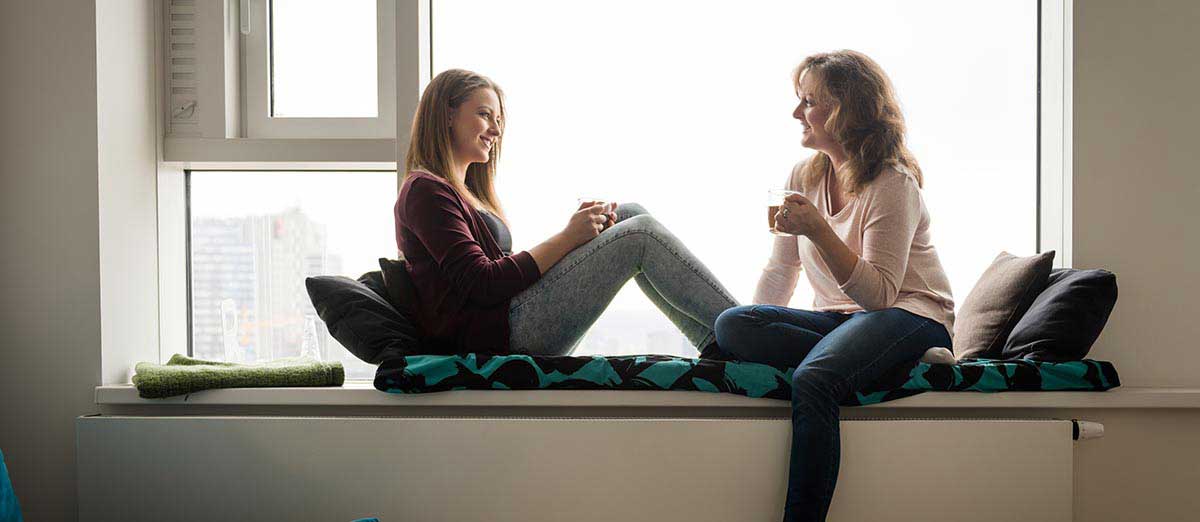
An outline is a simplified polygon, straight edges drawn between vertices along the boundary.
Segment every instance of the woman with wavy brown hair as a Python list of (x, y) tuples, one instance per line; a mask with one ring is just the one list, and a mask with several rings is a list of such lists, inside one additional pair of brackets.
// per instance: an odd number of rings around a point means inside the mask
[[(808, 56), (795, 70), (793, 84), (800, 102), (792, 114), (804, 127), (801, 145), (817, 152), (795, 166), (785, 185), (791, 191), (775, 216), (777, 238), (755, 293), (754, 304), (726, 310), (716, 322), (717, 341), (723, 357), (792, 368), (792, 440), (784, 521), (824, 521), (834, 492), (840, 459), (839, 402), (898, 364), (918, 359), (929, 347), (950, 347), (954, 315), (950, 286), (930, 237), (930, 217), (921, 196), (922, 172), (905, 143), (905, 124), (891, 83), (878, 64), (861, 53), (845, 50)], [(803, 267), (816, 294), (811, 311), (786, 308)]]
[(418, 297), (417, 318), (430, 349), (441, 352), (472, 352), (568, 355), (626, 282), (633, 278), (644, 293), (699, 350), (715, 344), (714, 322), (721, 312), (738, 304), (713, 275), (674, 235), (636, 203), (619, 205), (585, 201), (569, 218), (563, 230), (526, 251), (512, 253), (512, 238), (493, 184), (504, 130), (505, 110), (503, 92), (490, 78), (457, 68), (438, 74), (424, 90), (413, 121), (410, 147), (404, 163), (405, 175), (395, 207), (397, 245), (405, 257)]

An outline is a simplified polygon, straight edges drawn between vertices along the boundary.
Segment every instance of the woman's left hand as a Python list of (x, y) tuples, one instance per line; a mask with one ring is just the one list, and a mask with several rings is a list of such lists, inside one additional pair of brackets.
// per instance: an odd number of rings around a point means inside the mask
[(828, 224), (817, 208), (801, 194), (791, 194), (786, 197), (776, 216), (776, 230), (788, 234), (800, 236), (812, 236), (827, 228)]

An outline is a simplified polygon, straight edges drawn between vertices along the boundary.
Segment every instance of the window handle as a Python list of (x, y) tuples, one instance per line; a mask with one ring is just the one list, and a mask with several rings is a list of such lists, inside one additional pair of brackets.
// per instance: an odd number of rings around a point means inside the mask
[(252, 0), (239, 0), (239, 7), (240, 11), (239, 15), (240, 27), (240, 31), (242, 35), (250, 35), (250, 9), (249, 5)]

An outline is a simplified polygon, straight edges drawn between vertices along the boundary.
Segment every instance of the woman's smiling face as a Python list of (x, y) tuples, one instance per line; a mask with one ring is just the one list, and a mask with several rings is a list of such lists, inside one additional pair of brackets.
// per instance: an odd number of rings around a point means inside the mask
[(837, 141), (826, 131), (825, 124), (833, 109), (831, 102), (818, 88), (812, 74), (805, 72), (801, 79), (798, 95), (801, 99), (792, 116), (803, 124), (804, 130), (801, 144), (807, 148), (824, 151), (830, 150), (838, 146)]
[(451, 119), (451, 136), (452, 154), (455, 162), (464, 166), (474, 163), (486, 163), (489, 159), (490, 151), (500, 139), (503, 123), (499, 98), (491, 88), (480, 88), (475, 91), (458, 107), (453, 109)]

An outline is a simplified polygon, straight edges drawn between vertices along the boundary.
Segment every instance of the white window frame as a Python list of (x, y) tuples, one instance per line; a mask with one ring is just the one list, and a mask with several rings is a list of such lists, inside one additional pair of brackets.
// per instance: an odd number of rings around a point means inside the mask
[(396, 35), (397, 19), (396, 0), (377, 0), (378, 116), (373, 118), (335, 118), (275, 117), (271, 115), (270, 10), (271, 0), (242, 0), (243, 64), (243, 111), (246, 137), (253, 138), (395, 138), (397, 125), (396, 82), (397, 54)]
[(1072, 133), (1073, 111), (1072, 93), (1073, 85), (1073, 0), (1039, 0), (1039, 90), (1038, 105), (1039, 121), (1038, 134), (1039, 188), (1037, 208), (1038, 216), (1038, 252), (1056, 250), (1055, 267), (1072, 267), (1073, 259), (1072, 219), (1073, 149)]

